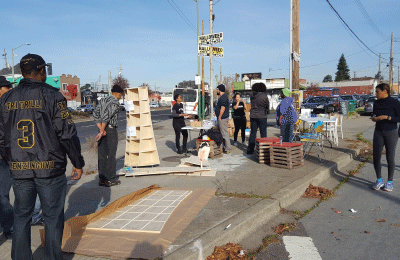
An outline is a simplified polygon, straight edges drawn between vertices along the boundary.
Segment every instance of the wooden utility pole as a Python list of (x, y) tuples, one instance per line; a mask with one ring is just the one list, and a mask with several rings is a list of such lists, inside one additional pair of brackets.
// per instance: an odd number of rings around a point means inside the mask
[[(201, 102), (201, 119), (204, 119), (205, 117), (205, 93), (204, 76), (204, 57), (203, 55), (201, 59), (202, 65), (202, 76), (201, 85), (202, 89)], [(204, 20), (202, 20), (202, 35), (204, 35)]]
[(392, 32), (391, 43), (390, 60), (389, 67), (390, 71), (389, 69), (389, 85), (392, 92), (393, 88), (392, 90), (393, 84), (393, 47), (394, 35)]
[[(213, 102), (213, 45), (211, 40), (210, 45), (210, 85), (209, 89), (210, 93), (210, 111), (212, 117), (213, 115), (213, 111), (214, 107)], [(210, 0), (210, 35), (214, 34), (213, 33), (213, 0)]]
[(299, 65), (300, 59), (299, 38), (299, 0), (292, 0), (292, 44), (291, 48), (292, 70), (292, 91), (300, 89), (299, 88)]

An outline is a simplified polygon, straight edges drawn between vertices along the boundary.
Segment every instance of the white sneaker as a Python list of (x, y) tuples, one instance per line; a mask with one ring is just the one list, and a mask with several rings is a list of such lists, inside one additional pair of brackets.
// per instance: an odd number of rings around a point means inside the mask
[(238, 146), (238, 143), (236, 142), (235, 141), (233, 145), (235, 146)]

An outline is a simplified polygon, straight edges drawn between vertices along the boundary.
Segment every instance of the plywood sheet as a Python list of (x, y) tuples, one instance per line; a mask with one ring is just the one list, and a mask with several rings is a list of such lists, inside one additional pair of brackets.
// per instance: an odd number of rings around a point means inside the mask
[[(81, 225), (81, 219), (89, 216), (76, 217), (69, 220), (65, 224), (78, 223), (79, 228), (71, 228), (66, 232), (70, 234), (67, 239), (63, 241), (63, 251), (67, 252), (92, 256), (103, 256), (126, 258), (154, 259), (162, 255), (172, 243), (199, 213), (214, 195), (216, 190), (214, 189), (191, 189), (191, 193), (186, 197), (172, 213), (166, 222), (160, 233), (128, 232), (84, 229), (86, 225)], [(94, 214), (101, 218), (103, 211), (110, 207), (115, 209), (115, 205), (121, 205), (120, 199)], [(153, 188), (152, 190), (146, 190), (146, 193), (158, 190)], [(176, 191), (182, 189), (172, 189)], [(170, 189), (160, 189), (163, 190), (172, 190)]]

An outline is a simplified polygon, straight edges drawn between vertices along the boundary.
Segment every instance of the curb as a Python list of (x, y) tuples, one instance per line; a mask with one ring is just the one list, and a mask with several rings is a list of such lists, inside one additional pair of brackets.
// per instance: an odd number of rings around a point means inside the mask
[[(285, 208), (297, 200), (305, 191), (309, 184), (318, 185), (330, 177), (333, 172), (347, 166), (360, 151), (360, 149), (355, 149), (336, 158), (333, 165), (329, 167), (321, 167), (308, 174), (302, 178), (293, 182), (279, 191), (271, 195), (271, 199), (262, 200), (245, 210), (240, 212), (228, 219), (204, 232), (204, 233), (171, 252), (167, 252), (163, 257), (164, 260), (173, 260), (177, 259), (198, 260), (200, 256), (204, 257), (210, 255), (213, 251), (215, 246), (225, 244), (229, 242), (236, 243), (243, 239), (262, 225), (271, 220), (279, 214), (281, 207)], [(231, 225), (229, 229), (223, 230), (229, 225)], [(200, 248), (202, 248), (202, 252), (199, 252)]]

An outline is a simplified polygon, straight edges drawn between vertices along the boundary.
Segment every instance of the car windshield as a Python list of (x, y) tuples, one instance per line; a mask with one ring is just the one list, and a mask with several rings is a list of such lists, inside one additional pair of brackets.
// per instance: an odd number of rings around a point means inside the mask
[(344, 100), (353, 100), (353, 97), (351, 96), (342, 96), (340, 97)]
[(80, 108), (82, 108), (86, 107), (86, 105), (81, 105)]
[(325, 97), (314, 97), (312, 98), (308, 98), (310, 99), (306, 102), (309, 103), (323, 103), (327, 101), (327, 98)]
[(376, 100), (376, 97), (369, 97), (367, 101), (368, 102), (372, 102)]

